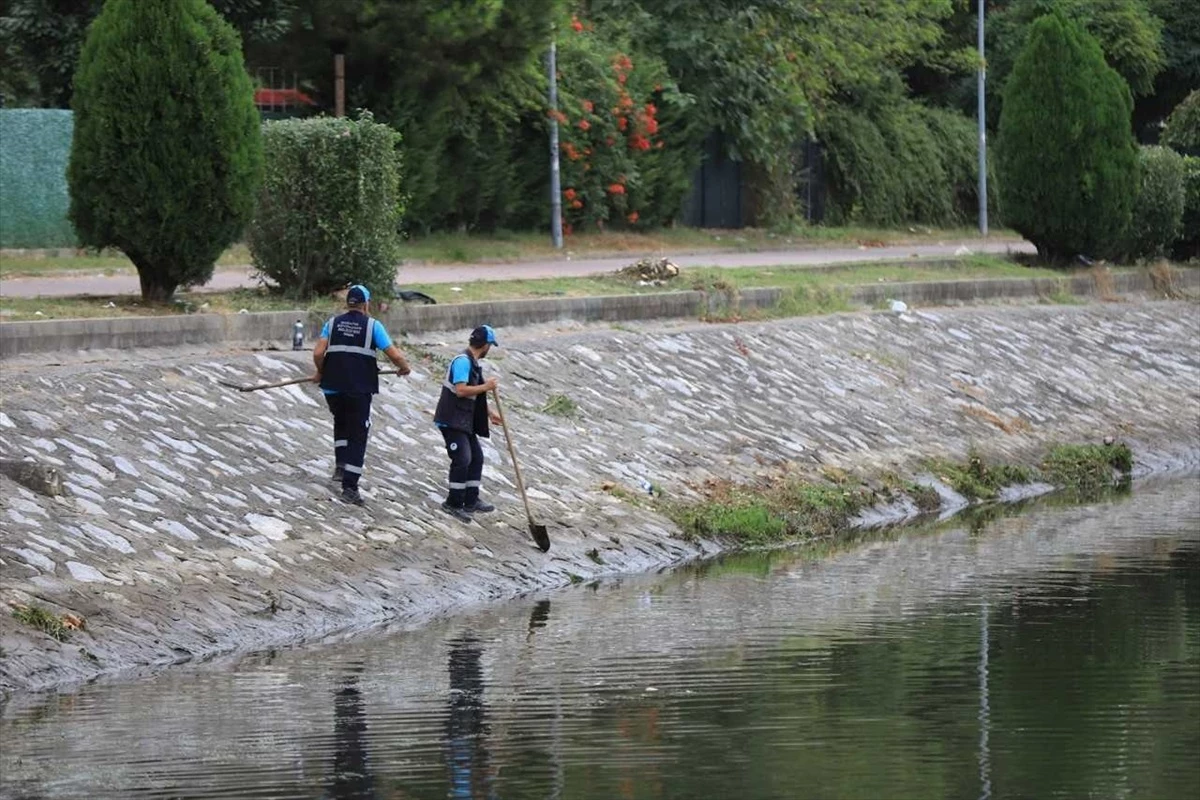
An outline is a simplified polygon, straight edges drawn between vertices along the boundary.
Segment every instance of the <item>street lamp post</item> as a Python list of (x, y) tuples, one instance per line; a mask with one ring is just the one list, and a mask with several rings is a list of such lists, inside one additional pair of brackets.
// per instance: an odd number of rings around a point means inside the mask
[(551, 179), (550, 184), (552, 220), (551, 225), (553, 247), (560, 250), (563, 246), (562, 211), (562, 201), (560, 180), (559, 147), (559, 135), (557, 119), (557, 91), (556, 42), (551, 41), (548, 57), (549, 101), (550, 119), (550, 163)]

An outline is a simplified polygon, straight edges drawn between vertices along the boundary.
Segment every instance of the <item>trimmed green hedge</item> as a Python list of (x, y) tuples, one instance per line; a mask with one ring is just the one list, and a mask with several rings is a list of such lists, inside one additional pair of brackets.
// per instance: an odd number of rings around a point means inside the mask
[(76, 247), (79, 241), (68, 217), (69, 197), (66, 173), (73, 132), (73, 114), (70, 110), (47, 109), (0, 109), (0, 248), (21, 248)]
[(362, 283), (375, 292), (390, 290), (394, 283), (402, 211), (400, 134), (364, 113), (360, 119), (336, 118), (295, 119), (263, 123), (266, 168), (257, 209), (247, 237), (255, 267), (290, 295), (302, 297), (343, 287), (349, 283)]

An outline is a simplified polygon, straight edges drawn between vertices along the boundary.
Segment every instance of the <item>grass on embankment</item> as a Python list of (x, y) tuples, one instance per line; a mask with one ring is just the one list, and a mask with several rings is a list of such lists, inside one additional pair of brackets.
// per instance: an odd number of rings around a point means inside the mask
[[(822, 246), (881, 246), (975, 239), (979, 233), (973, 229), (888, 229), (845, 227), (801, 226), (785, 232), (756, 229), (720, 230), (681, 227), (644, 232), (602, 232), (580, 233), (567, 238), (562, 251), (553, 248), (547, 233), (499, 232), (489, 235), (455, 234), (446, 233), (411, 237), (401, 245), (401, 263), (482, 263), (556, 259), (568, 255), (576, 258), (661, 253), (674, 254), (702, 252), (749, 252)], [(66, 256), (49, 256), (32, 252), (0, 254), (0, 278), (76, 273), (133, 274), (133, 264), (117, 250)], [(251, 265), (249, 249), (242, 243), (229, 248), (218, 261), (218, 268)], [(1019, 241), (1017, 235), (1004, 231), (991, 233), (991, 239)]]
[[(460, 284), (405, 285), (445, 303), (557, 297), (576, 297), (669, 292), (699, 288), (733, 291), (755, 287), (780, 287), (784, 293), (783, 303), (768, 316), (792, 316), (846, 310), (845, 290), (854, 286), (892, 282), (1002, 278), (1063, 277), (1061, 272), (1024, 266), (1002, 257), (981, 255), (954, 261), (858, 264), (833, 269), (797, 267), (694, 268), (684, 269), (679, 277), (661, 286), (641, 286), (635, 281), (612, 274), (588, 277), (464, 282)], [(181, 292), (175, 305), (147, 306), (134, 296), (41, 298), (0, 297), (0, 317), (7, 320), (83, 318), (205, 312), (212, 313), (309, 309), (331, 312), (339, 306), (329, 297), (300, 302), (269, 291), (244, 289), (227, 292)]]
[(175, 302), (170, 304), (146, 304), (136, 295), (28, 298), (0, 296), (0, 320), (7, 321), (125, 317), (165, 316), (192, 313), (212, 313), (235, 314), (244, 309), (248, 312), (256, 312), (318, 309), (324, 312), (331, 312), (339, 307), (331, 297), (303, 302), (260, 290), (240, 289), (226, 292), (178, 293)]
[[(678, 525), (686, 538), (717, 538), (735, 546), (749, 547), (827, 539), (848, 532), (859, 513), (871, 507), (894, 503), (906, 497), (922, 511), (935, 511), (941, 503), (935, 490), (888, 475), (873, 481), (856, 481), (838, 470), (827, 470), (822, 481), (814, 481), (786, 474), (750, 486), (713, 481), (700, 488), (704, 497), (700, 502), (683, 503), (660, 499), (651, 502)], [(927, 464), (933, 474), (968, 499), (982, 501), (995, 499), (1003, 487), (1040, 481), (1084, 498), (1127, 481), (1132, 465), (1132, 453), (1125, 444), (1106, 445), (1060, 445), (1052, 448), (1037, 467), (1008, 464), (989, 464), (973, 452), (965, 463), (940, 461)], [(616, 496), (629, 497), (625, 492), (613, 491)], [(634, 497), (634, 502), (648, 502)]]
[[(135, 274), (136, 270), (130, 260), (117, 250), (94, 252), (80, 250), (77, 255), (63, 256), (50, 256), (32, 252), (0, 253), (0, 280), (18, 277), (46, 277), (63, 274)], [(237, 244), (226, 250), (217, 261), (218, 269), (250, 264), (249, 248), (242, 244)]]

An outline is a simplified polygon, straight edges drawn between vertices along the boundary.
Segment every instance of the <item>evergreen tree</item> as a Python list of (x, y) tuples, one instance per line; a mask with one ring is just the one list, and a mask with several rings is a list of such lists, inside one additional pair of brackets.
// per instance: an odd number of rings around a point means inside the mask
[(1004, 104), (999, 126), (998, 163), (1001, 203), (1006, 223), (1033, 242), (1044, 260), (1062, 261), (1078, 254), (1103, 256), (1111, 254), (1129, 225), (1137, 181), (1137, 152), (1131, 129), (1132, 98), (1127, 83), (1106, 63), (1098, 42), (1077, 24), (1056, 13), (1044, 16), (1033, 24), (1029, 39), (1016, 61), (1004, 92)]
[(207, 282), (221, 252), (240, 237), (251, 216), (263, 161), (259, 116), (253, 104), (252, 85), (244, 66), (239, 36), (204, 0), (108, 0), (87, 34), (74, 82), (75, 132), (68, 174), (71, 197), (71, 218), (84, 245), (120, 248), (138, 268), (144, 299), (157, 302), (168, 301), (178, 287)]

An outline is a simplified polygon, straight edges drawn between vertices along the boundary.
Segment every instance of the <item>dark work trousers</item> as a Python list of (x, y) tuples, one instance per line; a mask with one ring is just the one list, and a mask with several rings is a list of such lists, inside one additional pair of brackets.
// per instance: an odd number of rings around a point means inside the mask
[(357, 488), (363, 469), (369, 429), (372, 394), (340, 394), (326, 395), (327, 403), (334, 419), (334, 442), (335, 464), (344, 470), (342, 484), (343, 488)]
[(477, 435), (447, 428), (441, 428), (451, 465), (449, 471), (449, 488), (447, 504), (453, 507), (471, 506), (478, 502), (484, 461), (484, 455)]

